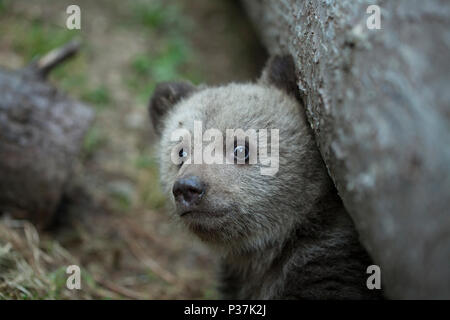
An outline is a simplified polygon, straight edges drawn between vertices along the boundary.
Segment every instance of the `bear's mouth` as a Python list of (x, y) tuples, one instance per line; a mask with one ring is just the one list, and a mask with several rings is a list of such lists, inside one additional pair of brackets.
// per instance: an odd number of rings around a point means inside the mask
[(185, 218), (201, 218), (199, 217), (206, 218), (217, 218), (225, 216), (228, 213), (225, 211), (218, 211), (210, 210), (212, 211), (198, 210), (185, 210), (187, 211), (182, 211), (179, 215), (180, 217)]
[(194, 211), (190, 210), (188, 211), (187, 211), (180, 213), (180, 217), (182, 217), (193, 212)]

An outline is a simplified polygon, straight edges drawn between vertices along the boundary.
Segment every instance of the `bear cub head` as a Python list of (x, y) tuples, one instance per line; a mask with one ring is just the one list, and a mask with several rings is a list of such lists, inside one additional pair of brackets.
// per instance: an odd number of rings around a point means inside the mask
[(173, 216), (204, 241), (220, 249), (243, 252), (263, 248), (286, 239), (300, 226), (305, 226), (315, 219), (312, 208), (333, 188), (306, 119), (296, 83), (295, 67), (291, 56), (275, 56), (269, 60), (259, 80), (255, 83), (231, 84), (215, 87), (201, 86), (197, 87), (185, 82), (162, 83), (157, 86), (149, 104), (150, 119), (160, 140), (159, 153), (161, 184), (168, 197)]

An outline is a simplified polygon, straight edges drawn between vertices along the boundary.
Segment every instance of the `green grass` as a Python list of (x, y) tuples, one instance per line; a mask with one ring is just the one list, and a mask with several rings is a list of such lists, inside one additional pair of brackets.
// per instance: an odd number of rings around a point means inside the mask
[(82, 148), (82, 154), (84, 159), (88, 159), (92, 157), (96, 150), (97, 150), (107, 142), (106, 137), (100, 128), (94, 125), (89, 129), (84, 138)]
[(98, 106), (103, 107), (107, 106), (111, 101), (110, 93), (107, 87), (103, 86), (103, 85), (93, 89), (88, 89), (83, 93), (81, 97), (83, 101), (94, 104)]
[(129, 195), (119, 192), (111, 192), (110, 194), (111, 198), (114, 209), (119, 210), (117, 211), (128, 212), (131, 207), (132, 203), (132, 199), (130, 199)]
[[(0, 292), (0, 300), (5, 299), (20, 299), (25, 300), (48, 299), (64, 299), (72, 296), (75, 294), (82, 294), (82, 292), (75, 292), (67, 289), (66, 284), (67, 279), (66, 268), (67, 262), (63, 256), (59, 253), (45, 251), (35, 243), (31, 243), (25, 240), (25, 236), (18, 238), (10, 231), (9, 231), (2, 226), (6, 240), (0, 240), (0, 282), (3, 286)], [(96, 289), (96, 285), (94, 281), (89, 279), (89, 273), (84, 270), (82, 272), (82, 285), (87, 284), (84, 293), (92, 292)], [(52, 253), (53, 260), (50, 267), (41, 260), (34, 260), (33, 255), (36, 251), (47, 255)], [(18, 241), (24, 241), (16, 248), (10, 243), (14, 242), (16, 246)]]
[(130, 73), (125, 80), (128, 86), (137, 97), (137, 104), (142, 105), (146, 104), (157, 83), (165, 81), (186, 80), (190, 80), (195, 83), (201, 82), (202, 78), (197, 71), (190, 68), (191, 62), (195, 57), (191, 45), (187, 36), (187, 32), (192, 32), (193, 26), (192, 21), (183, 14), (180, 5), (161, 0), (153, 0), (155, 1), (137, 4), (134, 11), (135, 20), (139, 22), (139, 26), (158, 32), (157, 43), (154, 47), (157, 50), (150, 50), (136, 55), (130, 64)]
[(132, 69), (137, 79), (142, 80), (155, 82), (171, 80), (175, 78), (180, 77), (179, 68), (185, 61), (185, 57), (184, 52), (179, 49), (182, 49), (173, 47), (171, 48), (167, 48), (166, 51), (155, 56), (139, 54), (134, 59), (132, 63)]
[(10, 0), (0, 0), (0, 15), (3, 15), (5, 13), (10, 2)]
[(155, 57), (151, 58), (151, 64), (152, 68), (151, 73), (154, 80), (159, 81), (166, 81), (174, 79), (182, 76), (181, 72), (181, 67), (186, 64), (190, 56), (190, 48), (187, 43), (183, 38), (172, 38), (166, 45), (161, 53)]
[(18, 53), (23, 56), (25, 61), (29, 61), (50, 51), (68, 42), (80, 33), (78, 30), (68, 30), (64, 28), (46, 25), (43, 21), (36, 19), (30, 22), (17, 22), (14, 26), (15, 37), (13, 43), (13, 49)]
[(155, 29), (159, 31), (165, 31), (172, 30), (180, 28), (185, 20), (182, 19), (183, 17), (179, 6), (175, 4), (167, 3), (167, 1), (159, 0), (154, 0), (150, 2), (141, 3), (137, 4), (134, 10), (134, 14), (136, 19), (140, 24), (140, 25), (150, 29)]
[(50, 80), (60, 89), (86, 102), (91, 102), (87, 100), (86, 101), (85, 97), (90, 97), (89, 92), (91, 90), (90, 87), (89, 80), (86, 74), (87, 67), (86, 56), (83, 52), (79, 52), (75, 57), (68, 61), (56, 67), (50, 74)]
[(150, 156), (147, 154), (140, 154), (135, 160), (135, 167), (139, 169), (157, 169), (157, 162), (155, 158)]
[(166, 42), (157, 54), (138, 54), (133, 60), (131, 64), (132, 70), (137, 78), (144, 80), (148, 80), (156, 82), (170, 80), (182, 76), (181, 72), (181, 67), (186, 64), (190, 56), (190, 47), (184, 39), (180, 38), (172, 38)]
[(48, 297), (45, 298), (47, 299), (53, 299), (61, 296), (62, 295), (62, 291), (67, 289), (66, 286), (67, 276), (65, 267), (61, 267), (48, 274), (48, 279), (50, 283), (50, 287), (48, 291)]
[[(62, 46), (67, 43), (75, 37), (79, 37), (80, 33), (78, 30), (68, 30), (58, 26), (48, 25), (43, 21), (39, 19), (29, 21), (13, 22), (12, 28), (15, 34), (12, 46), (13, 50), (22, 57), (25, 62), (27, 63), (44, 55), (54, 49)], [(73, 58), (55, 68), (50, 75), (50, 80), (55, 83), (57, 87), (86, 102), (98, 107), (102, 108), (111, 103), (111, 95), (107, 87), (103, 86), (93, 87), (89, 82), (87, 75), (88, 64), (86, 51), (88, 44), (84, 43), (79, 53)], [(2, 0), (0, 0), (0, 13), (2, 9)]]
[[(40, 19), (29, 20), (21, 19), (8, 21), (8, 26), (14, 33), (14, 37), (12, 41), (12, 50), (20, 56), (26, 65), (33, 60), (43, 56), (52, 50), (64, 45), (76, 37), (80, 36), (79, 30), (69, 30), (65, 28), (48, 24), (44, 21)], [(49, 78), (59, 88), (87, 102), (103, 106), (110, 102), (109, 95), (106, 89), (102, 87), (91, 89), (87, 76), (87, 70), (88, 66), (86, 52), (87, 43), (85, 43), (78, 54), (73, 58), (58, 66), (51, 72)], [(0, 15), (5, 9), (5, 4), (4, 0), (0, 0)]]
[(189, 80), (195, 83), (199, 83), (202, 77), (196, 71), (189, 68), (189, 62), (193, 57), (193, 53), (189, 43), (182, 35), (169, 38), (164, 41), (157, 53), (142, 53), (137, 55), (131, 62), (131, 72), (127, 81), (128, 87), (132, 89), (137, 96), (140, 105), (145, 105), (149, 97), (153, 91), (157, 83), (165, 81)]

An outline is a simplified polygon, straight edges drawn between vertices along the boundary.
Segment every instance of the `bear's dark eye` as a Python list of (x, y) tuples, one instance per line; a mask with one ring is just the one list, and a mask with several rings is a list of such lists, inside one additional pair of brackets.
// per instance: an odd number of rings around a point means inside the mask
[(182, 148), (183, 149), (180, 149), (179, 153), (179, 157), (181, 160), (178, 166), (181, 168), (181, 167), (184, 163), (185, 160), (187, 156), (188, 155), (186, 151)]
[(185, 158), (187, 156), (187, 152), (182, 148), (183, 149), (180, 149), (179, 153), (179, 157), (181, 158)]
[(238, 146), (235, 146), (234, 151), (234, 158), (237, 163), (248, 163), (249, 157), (249, 149), (247, 145), (243, 146), (242, 145)]

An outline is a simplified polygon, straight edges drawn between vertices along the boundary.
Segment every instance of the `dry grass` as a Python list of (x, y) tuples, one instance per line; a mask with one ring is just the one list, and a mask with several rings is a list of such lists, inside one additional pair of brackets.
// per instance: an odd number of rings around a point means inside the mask
[[(175, 266), (189, 266), (182, 256), (178, 258), (157, 256), (152, 256), (152, 252), (164, 250), (177, 251), (177, 245), (154, 238), (151, 233), (141, 228), (134, 219), (108, 218), (109, 222), (99, 216), (91, 222), (103, 223), (99, 231), (79, 224), (74, 232), (79, 243), (73, 254), (62, 246), (55, 235), (42, 232), (43, 240), (33, 225), (26, 221), (5, 219), (0, 222), (0, 299), (149, 299), (210, 298), (215, 296), (203, 290), (211, 281), (211, 274), (207, 275), (189, 271), (187, 276), (183, 274), (183, 270)], [(77, 265), (81, 267), (82, 283), (82, 290), (69, 290), (66, 286), (67, 277), (66, 268), (71, 265)], [(204, 262), (213, 265), (213, 260), (205, 259), (203, 253), (197, 257)], [(172, 259), (171, 266), (166, 259)], [(177, 256), (179, 252), (169, 252)], [(109, 224), (105, 230), (105, 223)], [(149, 246), (153, 247), (150, 251)]]
[[(52, 242), (50, 248), (44, 248), (40, 240), (39, 234), (34, 227), (29, 222), (9, 219), (4, 219), (0, 224), (0, 234), (3, 236), (0, 240), (0, 297), (3, 299), (41, 299), (70, 298), (74, 296), (71, 292), (64, 290), (65, 284), (65, 270), (61, 269), (61, 265), (68, 265), (77, 260), (56, 242)], [(94, 287), (89, 287), (77, 293), (77, 298), (91, 298), (99, 295)]]

